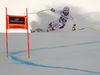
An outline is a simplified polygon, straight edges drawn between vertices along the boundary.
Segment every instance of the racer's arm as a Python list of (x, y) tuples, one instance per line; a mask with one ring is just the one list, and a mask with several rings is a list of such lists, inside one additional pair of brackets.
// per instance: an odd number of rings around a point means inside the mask
[(61, 12), (62, 11), (57, 11), (53, 8), (51, 8), (51, 10), (52, 12), (60, 14)]
[(69, 18), (73, 23), (72, 31), (75, 31), (76, 29), (76, 22), (70, 14), (69, 17)]

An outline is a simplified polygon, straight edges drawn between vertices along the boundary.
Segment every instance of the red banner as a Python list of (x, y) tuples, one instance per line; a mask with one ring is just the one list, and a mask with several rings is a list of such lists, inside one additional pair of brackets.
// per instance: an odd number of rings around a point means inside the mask
[(7, 14), (7, 7), (6, 10), (6, 29), (28, 29), (28, 18), (27, 14), (24, 16), (10, 15)]

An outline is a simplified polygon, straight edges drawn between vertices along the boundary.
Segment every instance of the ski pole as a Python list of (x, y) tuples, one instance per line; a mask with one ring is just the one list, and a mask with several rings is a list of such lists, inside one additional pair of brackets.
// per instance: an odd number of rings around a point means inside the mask
[(77, 29), (75, 30), (79, 30), (88, 29), (86, 28), (93, 30), (97, 31), (98, 30), (90, 27), (83, 27), (85, 28)]
[[(50, 11), (52, 9), (46, 9), (44, 10), (43, 10), (36, 12), (32, 12), (27, 14), (36, 14), (40, 13), (44, 11)], [(25, 12), (24, 14), (26, 14)]]

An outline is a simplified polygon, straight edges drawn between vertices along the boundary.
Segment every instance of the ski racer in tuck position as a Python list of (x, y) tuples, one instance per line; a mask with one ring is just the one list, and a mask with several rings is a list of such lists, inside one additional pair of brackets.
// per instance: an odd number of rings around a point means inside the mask
[[(47, 32), (52, 31), (59, 29), (65, 28), (64, 27), (69, 19), (73, 22), (73, 24), (72, 31), (76, 30), (76, 23), (72, 16), (71, 16), (69, 12), (70, 10), (68, 6), (65, 6), (63, 9), (63, 11), (57, 11), (53, 8), (51, 8), (51, 10), (52, 12), (60, 14), (60, 18), (55, 21), (54, 21), (47, 25)], [(35, 30), (38, 32), (42, 31), (42, 29), (44, 28), (39, 28)], [(35, 32), (33, 31), (32, 31), (30, 32)]]

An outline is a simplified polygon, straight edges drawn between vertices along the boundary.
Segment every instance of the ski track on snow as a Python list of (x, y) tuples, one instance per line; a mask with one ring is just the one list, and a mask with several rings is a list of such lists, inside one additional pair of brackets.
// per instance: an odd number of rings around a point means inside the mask
[[(34, 66), (42, 67), (49, 68), (62, 69), (72, 70), (86, 72), (91, 73), (100, 74), (100, 72), (91, 71), (87, 70), (79, 69), (66, 67), (62, 67), (50, 66), (39, 64), (38, 64), (24, 60), (22, 60), (22, 59), (15, 56), (13, 55), (18, 54), (25, 52), (28, 52), (26, 51), (19, 51), (17, 52), (13, 52), (9, 53), (9, 57), (10, 56), (12, 60), (17, 61), (18, 61), (23, 64)], [(77, 46), (91, 44), (100, 43), (100, 41), (96, 41), (92, 42), (88, 42), (76, 44), (70, 45), (59, 46), (51, 47), (39, 48), (29, 50), (31, 51), (36, 51), (41, 50), (50, 49), (61, 48), (66, 47)]]

